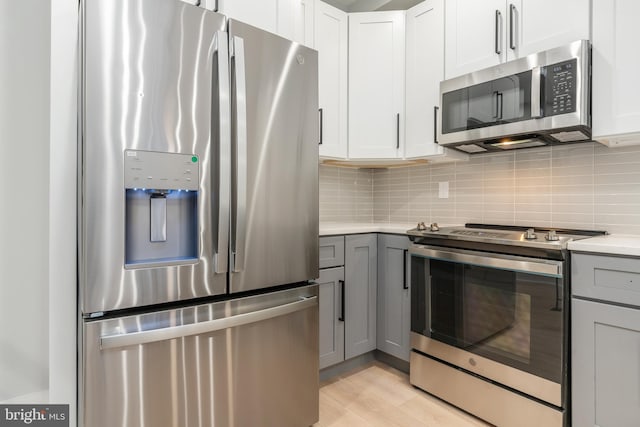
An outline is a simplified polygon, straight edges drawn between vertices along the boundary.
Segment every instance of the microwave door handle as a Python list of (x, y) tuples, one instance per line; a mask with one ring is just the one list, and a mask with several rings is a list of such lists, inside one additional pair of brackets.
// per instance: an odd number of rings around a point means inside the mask
[(503, 116), (503, 93), (499, 92), (497, 94), (497, 116), (498, 120), (502, 120)]
[(491, 118), (498, 119), (499, 119), (500, 115), (499, 104), (499, 93), (498, 91), (494, 91), (492, 95), (493, 112), (494, 111)]
[(217, 162), (217, 194), (211, 196), (217, 201), (218, 222), (217, 227), (217, 238), (215, 250), (214, 273), (226, 273), (228, 264), (228, 254), (230, 198), (230, 174), (231, 152), (231, 114), (229, 100), (229, 73), (228, 38), (226, 32), (218, 31), (216, 35), (216, 50), (218, 83), (217, 98), (213, 101), (218, 103), (217, 109), (219, 113), (218, 117), (213, 119), (218, 120), (217, 129), (219, 133), (213, 136), (214, 140), (218, 142), (217, 153), (213, 153), (213, 157), (218, 157), (212, 163)]
[(103, 350), (126, 347), (170, 340), (185, 337), (204, 334), (258, 322), (304, 310), (317, 305), (317, 296), (309, 296), (307, 297), (300, 297), (294, 301), (290, 301), (280, 305), (256, 311), (201, 322), (148, 330), (115, 335), (100, 336), (100, 349)]
[(232, 67), (232, 96), (235, 102), (232, 113), (234, 117), (234, 124), (235, 172), (233, 189), (234, 193), (234, 217), (232, 223), (233, 236), (232, 249), (233, 255), (232, 272), (238, 272), (243, 271), (245, 258), (246, 216), (247, 170), (247, 130), (246, 97), (245, 62), (243, 38), (233, 36), (230, 55)]
[(531, 84), (531, 118), (542, 118), (541, 92), (541, 66), (537, 66), (532, 69)]

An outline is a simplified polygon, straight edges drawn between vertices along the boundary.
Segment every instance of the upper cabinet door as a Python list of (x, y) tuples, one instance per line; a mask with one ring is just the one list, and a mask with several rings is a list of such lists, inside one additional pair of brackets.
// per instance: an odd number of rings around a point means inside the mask
[(315, 0), (296, 0), (294, 4), (294, 11), (297, 15), (294, 20), (295, 30), (294, 40), (308, 47), (314, 48), (315, 46), (314, 38), (315, 14)]
[(507, 60), (518, 58), (567, 44), (577, 40), (590, 39), (590, 0), (514, 0), (507, 2), (506, 19), (506, 42)]
[(204, 7), (212, 10), (217, 6), (219, 12), (231, 18), (279, 35), (290, 40), (296, 41), (311, 47), (314, 42), (308, 38), (314, 29), (306, 27), (312, 23), (313, 9), (313, 0), (205, 0)]
[(406, 102), (405, 145), (405, 157), (409, 158), (443, 154), (444, 149), (436, 143), (435, 132), (436, 121), (435, 112), (439, 104), (439, 83), (444, 77), (444, 0), (427, 0), (406, 11)]
[(398, 158), (402, 156), (403, 143), (404, 103), (405, 19), (405, 11), (391, 11), (389, 12), (377, 12), (355, 13), (349, 14), (349, 157), (365, 159), (388, 158)]
[(446, 0), (445, 47), (445, 75), (446, 79), (498, 64), (503, 61), (506, 54), (506, 44), (505, 23), (509, 17), (505, 15), (505, 0)]
[(282, 0), (263, 0), (259, 1), (251, 0), (217, 0), (218, 4), (218, 12), (223, 14), (230, 18), (243, 22), (273, 33), (278, 33), (278, 7)]
[(590, 39), (590, 0), (568, 0), (564, 1), (546, 0), (446, 0), (446, 55), (445, 78), (450, 78), (566, 44), (582, 39)]
[(637, 42), (640, 38), (640, 26), (637, 19), (640, 15), (640, 3), (636, 0), (593, 0), (593, 104), (593, 139), (611, 145), (640, 142), (640, 83), (638, 79), (638, 70), (640, 70), (640, 51), (637, 46)]
[(315, 48), (318, 52), (319, 62), (319, 97), (321, 136), (319, 151), (321, 157), (347, 158), (347, 86), (348, 76), (347, 72), (348, 52), (348, 19), (346, 13), (319, 0), (315, 6)]

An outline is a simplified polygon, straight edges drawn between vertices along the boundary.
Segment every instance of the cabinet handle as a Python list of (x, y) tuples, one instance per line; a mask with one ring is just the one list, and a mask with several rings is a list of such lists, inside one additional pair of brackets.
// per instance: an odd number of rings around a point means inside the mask
[(345, 320), (345, 281), (343, 280), (339, 280), (339, 282), (341, 286), (341, 316), (337, 319), (340, 321), (344, 322)]
[(323, 109), (321, 108), (319, 108), (319, 145), (322, 145), (323, 143)]
[(407, 257), (408, 249), (403, 250), (403, 290), (405, 290), (409, 289), (409, 287), (407, 281)]
[(196, 6), (200, 6), (201, 4), (201, 0), (196, 0), (194, 4)]
[(501, 17), (501, 13), (498, 9), (495, 12), (495, 53), (499, 55), (501, 54), (501, 49), (499, 40), (500, 26)]
[(215, 0), (214, 2), (214, 6), (213, 10), (214, 12), (218, 12), (219, 10), (218, 0)]
[(514, 32), (515, 28), (515, 14), (516, 8), (514, 4), (510, 4), (510, 18), (509, 16), (510, 22), (509, 36), (510, 38), (510, 47), (513, 51), (514, 50), (516, 49), (515, 40), (515, 36)]
[(397, 142), (396, 147), (398, 150), (400, 147), (400, 115), (398, 112), (396, 115), (396, 138)]
[(434, 110), (433, 121), (434, 124), (433, 129), (433, 139), (434, 143), (438, 144), (437, 135), (437, 116), (439, 108), (438, 106), (434, 106)]

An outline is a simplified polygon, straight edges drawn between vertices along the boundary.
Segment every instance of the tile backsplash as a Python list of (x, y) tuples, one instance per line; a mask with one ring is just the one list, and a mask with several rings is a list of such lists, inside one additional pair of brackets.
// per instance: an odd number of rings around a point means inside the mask
[[(596, 143), (588, 143), (515, 151), (471, 157), (469, 161), (463, 162), (382, 169), (352, 169), (324, 166), (320, 166), (320, 221), (327, 222), (413, 223), (421, 221), (445, 224), (472, 222), (592, 229), (603, 229), (613, 233), (640, 234), (640, 146), (611, 149)], [(439, 193), (440, 183), (448, 183), (448, 198), (441, 198)]]

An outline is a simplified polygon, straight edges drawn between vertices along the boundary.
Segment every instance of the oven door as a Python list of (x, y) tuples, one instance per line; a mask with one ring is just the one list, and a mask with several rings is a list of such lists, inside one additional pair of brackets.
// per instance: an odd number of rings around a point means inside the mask
[(557, 261), (447, 248), (411, 245), (411, 311), (412, 349), (561, 407), (566, 371), (566, 312), (562, 261)]

